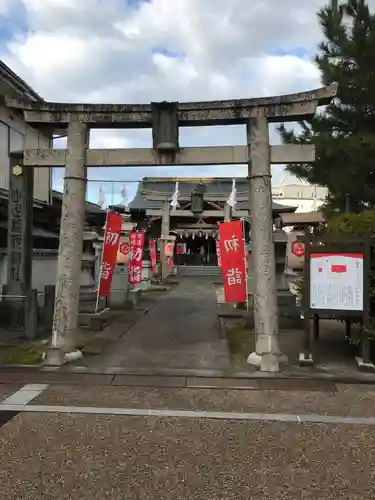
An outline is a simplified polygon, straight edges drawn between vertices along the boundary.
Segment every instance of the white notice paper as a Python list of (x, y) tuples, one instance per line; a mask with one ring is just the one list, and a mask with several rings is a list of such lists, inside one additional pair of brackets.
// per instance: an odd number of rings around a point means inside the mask
[(357, 253), (311, 253), (310, 268), (310, 309), (316, 309), (355, 311), (363, 311), (364, 279), (363, 254)]

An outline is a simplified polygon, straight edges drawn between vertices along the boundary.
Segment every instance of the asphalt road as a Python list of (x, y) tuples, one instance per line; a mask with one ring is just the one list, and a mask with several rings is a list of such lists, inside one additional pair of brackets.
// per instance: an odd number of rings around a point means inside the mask
[[(375, 496), (375, 425), (279, 422), (256, 421), (205, 418), (198, 414), (196, 418), (104, 415), (61, 413), (57, 410), (45, 412), (39, 410), (44, 405), (101, 408), (147, 408), (177, 410), (310, 414), (375, 417), (375, 388), (366, 386), (338, 386), (338, 392), (296, 391), (241, 391), (100, 387), (50, 386), (29, 403), (38, 410), (9, 415), (11, 419), (2, 425), (8, 412), (0, 410), (0, 498), (10, 500), (33, 499), (111, 500), (136, 499), (204, 499), (211, 500), (274, 499), (330, 499), (373, 500)], [(3, 400), (13, 394), (17, 386), (1, 385), (0, 396)]]

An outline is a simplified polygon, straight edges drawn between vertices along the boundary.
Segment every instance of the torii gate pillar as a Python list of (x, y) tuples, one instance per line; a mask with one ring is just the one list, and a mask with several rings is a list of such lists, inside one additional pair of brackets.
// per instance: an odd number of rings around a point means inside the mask
[(59, 249), (58, 256), (54, 314), (53, 321), (51, 346), (47, 352), (46, 365), (62, 365), (66, 358), (79, 358), (82, 354), (76, 350), (76, 333), (78, 324), (80, 277), (82, 258), (83, 237), (85, 216), (85, 202), (87, 177), (86, 156), (89, 140), (89, 130), (85, 123), (78, 121), (74, 121), (68, 124), (68, 138), (61, 219)]
[(275, 251), (273, 237), (272, 198), (268, 119), (260, 114), (258, 116), (249, 120), (247, 125), (249, 200), (251, 219), (251, 238), (255, 288), (254, 293), (254, 313), (255, 331), (257, 336), (256, 341), (255, 351), (249, 355), (248, 362), (260, 367), (261, 371), (274, 372), (279, 371), (279, 361), (280, 351), (278, 341), (279, 326), (278, 321)]

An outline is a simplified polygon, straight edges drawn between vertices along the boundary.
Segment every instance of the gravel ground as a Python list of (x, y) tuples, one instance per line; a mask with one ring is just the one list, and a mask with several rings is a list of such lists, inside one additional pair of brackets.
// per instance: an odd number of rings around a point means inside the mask
[(291, 413), (296, 414), (312, 413), (348, 416), (361, 416), (366, 417), (375, 416), (375, 386), (351, 386), (339, 385), (336, 393), (309, 391), (276, 391), (201, 389), (171, 388), (103, 387), (56, 386), (48, 388), (30, 404), (119, 407), (144, 408), (151, 408), (158, 409), (162, 408), (194, 410), (238, 411), (249, 412)]
[(9, 500), (65, 500), (138, 500), (219, 499), (251, 500), (331, 499), (372, 500), (375, 496), (375, 428), (324, 425), (252, 423), (203, 420), (103, 417), (35, 414), (21, 414), (0, 429), (0, 453), (3, 458), (0, 473), (0, 497)]
[(18, 385), (16, 385), (0, 384), (0, 403), (9, 396), (18, 390), (19, 390), (20, 386)]

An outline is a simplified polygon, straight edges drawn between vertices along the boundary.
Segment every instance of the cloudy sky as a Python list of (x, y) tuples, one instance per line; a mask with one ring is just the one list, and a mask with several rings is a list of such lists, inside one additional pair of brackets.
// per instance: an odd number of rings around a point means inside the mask
[[(163, 100), (182, 101), (255, 97), (309, 90), (320, 85), (319, 73), (311, 61), (321, 36), (315, 12), (325, 4), (325, 0), (44, 0), (0, 0), (0, 58), (47, 100), (77, 102), (144, 103)], [(89, 174), (91, 179), (139, 180), (143, 175), (158, 176), (231, 176), (246, 175), (246, 166), (231, 168), (226, 167), (122, 169), (93, 169)], [(180, 134), (181, 146), (227, 145), (246, 144), (244, 127), (226, 127), (182, 128)], [(151, 130), (125, 131), (95, 130), (91, 136), (91, 147), (151, 147)], [(273, 183), (279, 182), (283, 176), (283, 168), (278, 166), (273, 168)], [(97, 198), (99, 183), (89, 183), (90, 198)], [(61, 169), (55, 175), (55, 186), (61, 188)], [(103, 183), (107, 196), (111, 197), (112, 187)], [(272, 143), (278, 143), (277, 134), (272, 130)], [(131, 195), (135, 186), (128, 183), (127, 188)], [(122, 186), (116, 183), (115, 192), (119, 193)]]

